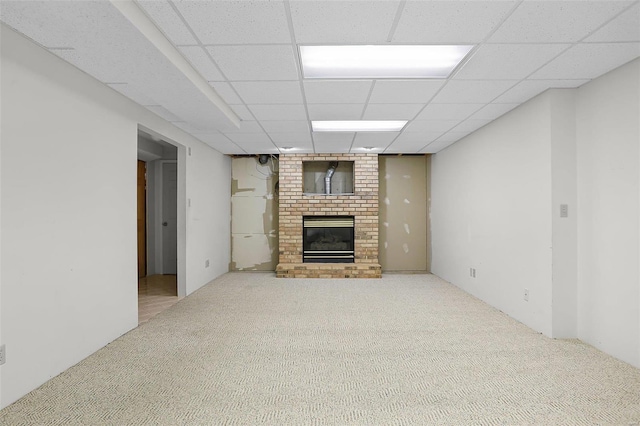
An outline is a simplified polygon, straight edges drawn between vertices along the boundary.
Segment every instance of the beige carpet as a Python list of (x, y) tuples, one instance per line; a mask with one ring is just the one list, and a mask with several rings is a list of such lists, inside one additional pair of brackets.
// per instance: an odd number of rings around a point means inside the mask
[(640, 370), (612, 358), (579, 341), (559, 341), (546, 338), (432, 275), (387, 275), (381, 280), (276, 279), (272, 274), (230, 273), (221, 277), (0, 412), (0, 425), (257, 425), (425, 425), (436, 424), (467, 425), (569, 424), (640, 425)]

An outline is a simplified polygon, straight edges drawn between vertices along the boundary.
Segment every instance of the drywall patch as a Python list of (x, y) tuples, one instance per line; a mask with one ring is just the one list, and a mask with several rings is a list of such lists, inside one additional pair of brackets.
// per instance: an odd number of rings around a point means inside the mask
[(383, 201), (385, 203), (383, 204), (390, 205), (390, 199), (387, 197), (385, 197)]
[(406, 204), (410, 204), (410, 201), (406, 198), (402, 201)]
[(402, 246), (404, 253), (407, 254), (409, 253), (409, 247), (407, 243), (404, 243)]
[(403, 227), (404, 227), (405, 232), (408, 234), (410, 234), (410, 230), (409, 225), (410, 224), (404, 223)]

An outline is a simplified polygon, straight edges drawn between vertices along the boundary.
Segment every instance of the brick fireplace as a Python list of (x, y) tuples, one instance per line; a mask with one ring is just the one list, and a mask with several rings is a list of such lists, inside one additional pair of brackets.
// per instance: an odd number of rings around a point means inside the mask
[[(276, 269), (277, 277), (288, 278), (300, 277), (307, 278), (381, 278), (381, 267), (378, 260), (378, 154), (335, 154), (327, 155), (305, 154), (282, 154), (279, 158), (279, 263)], [(313, 263), (303, 262), (303, 218), (315, 216), (353, 217), (354, 225), (354, 256), (353, 263)], [(303, 189), (303, 162), (335, 162), (339, 164), (353, 162), (353, 192), (327, 194), (305, 193)]]

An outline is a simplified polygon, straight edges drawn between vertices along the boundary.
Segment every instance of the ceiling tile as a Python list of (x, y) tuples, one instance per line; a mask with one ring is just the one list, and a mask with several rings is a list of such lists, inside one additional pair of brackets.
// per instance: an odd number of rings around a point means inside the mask
[(526, 80), (519, 83), (515, 86), (493, 101), (493, 103), (509, 104), (514, 103), (522, 103), (532, 98), (550, 88), (573, 88), (578, 87), (590, 80)]
[(138, 0), (137, 2), (144, 10), (147, 14), (156, 24), (173, 43), (175, 45), (193, 45), (198, 44), (196, 40), (175, 11), (167, 1), (147, 0)]
[(202, 47), (198, 46), (184, 46), (178, 48), (181, 52), (201, 75), (205, 79), (211, 81), (222, 81), (226, 79), (223, 76)]
[(412, 120), (416, 115), (424, 106), (424, 104), (368, 104), (364, 114), (363, 119), (368, 120)]
[(228, 134), (235, 133), (260, 133), (264, 131), (257, 121), (241, 121), (239, 128), (235, 128), (224, 129), (224, 133)]
[(298, 80), (297, 66), (293, 49), (290, 45), (248, 45), (244, 46), (211, 46), (207, 47), (216, 63), (229, 81), (294, 80)]
[(238, 115), (241, 120), (246, 120), (250, 121), (255, 120), (255, 119), (252, 114), (249, 110), (245, 105), (230, 105), (231, 109)]
[(435, 141), (440, 142), (455, 142), (470, 134), (472, 132), (466, 131), (461, 131), (455, 132), (451, 131), (446, 133), (440, 137)]
[(525, 78), (539, 68), (544, 65), (570, 46), (569, 44), (493, 44), (491, 45), (482, 45), (468, 62), (455, 74), (454, 79), (496, 80), (507, 79), (512, 80)]
[(349, 80), (347, 81), (311, 81), (307, 80), (303, 82), (307, 104), (318, 103), (316, 104), (365, 103), (371, 90), (372, 81)]
[(583, 41), (590, 42), (615, 42), (640, 41), (640, 2), (620, 15), (588, 37)]
[(460, 80), (453, 80), (448, 82), (433, 100), (434, 103), (489, 103), (495, 98), (503, 93), (517, 83), (517, 81), (501, 80), (482, 81)]
[(376, 81), (376, 82), (369, 101), (371, 103), (417, 103), (426, 104), (440, 88), (445, 83), (441, 80), (433, 80), (429, 81), (419, 80), (406, 81), (392, 80)]
[(237, 104), (242, 103), (242, 101), (233, 88), (230, 84), (225, 82), (221, 82), (209, 81), (209, 83), (214, 89), (222, 98), (227, 104)]
[(244, 144), (271, 144), (271, 139), (264, 133), (229, 133), (225, 134), (230, 140), (241, 146)]
[(287, 43), (291, 42), (284, 5), (282, 1), (263, 1), (239, 0), (237, 1), (175, 1), (174, 3), (192, 29), (203, 44), (250, 44)]
[(311, 148), (311, 136), (309, 132), (301, 133), (278, 133), (270, 132), (269, 135), (275, 144), (281, 147), (286, 146)]
[(604, 44), (580, 44), (573, 47), (554, 60), (531, 76), (530, 79), (593, 79), (640, 56), (640, 43), (630, 43), (614, 44), (606, 43)]
[(352, 146), (360, 148), (365, 147), (384, 148), (390, 144), (400, 133), (398, 132), (357, 132)]
[(405, 131), (410, 133), (415, 132), (443, 132), (447, 131), (451, 129), (460, 123), (460, 120), (414, 120), (405, 126)]
[(524, 1), (490, 38), (488, 42), (495, 43), (506, 42), (510, 43), (515, 42), (541, 43), (548, 42), (577, 42), (599, 26), (606, 22), (630, 4), (625, 1)]
[(288, 104), (270, 105), (247, 105), (259, 121), (282, 120), (305, 120), (307, 119), (304, 105), (300, 104)]
[(300, 120), (294, 121), (288, 120), (286, 121), (264, 121), (262, 125), (265, 131), (269, 133), (302, 133), (310, 131), (308, 121), (304, 120)]
[(452, 129), (451, 132), (472, 132), (484, 126), (493, 120), (490, 119), (467, 119)]
[(415, 153), (440, 136), (443, 132), (422, 132), (418, 133), (408, 132), (403, 132), (393, 143), (386, 148), (385, 153)]
[(420, 152), (425, 154), (430, 153), (437, 153), (455, 143), (456, 141), (439, 140), (430, 144), (421, 150)]
[(475, 119), (486, 120), (493, 120), (503, 115), (513, 109), (520, 105), (516, 103), (502, 103), (500, 104), (489, 104), (484, 107), (470, 117), (471, 120), (477, 120)]
[(145, 94), (140, 92), (138, 88), (126, 83), (121, 83), (117, 84), (108, 84), (108, 86), (126, 96), (135, 102), (141, 105), (145, 106), (158, 105), (158, 103), (154, 100)]
[(460, 120), (468, 117), (486, 104), (435, 104), (431, 103), (425, 107), (425, 108), (416, 118), (416, 120)]
[(222, 153), (227, 154), (245, 154), (248, 152), (245, 151), (225, 136), (219, 133), (203, 134), (197, 134), (197, 133), (193, 135), (198, 139)]
[(364, 107), (364, 104), (309, 104), (308, 106), (309, 120), (357, 120), (361, 118)]
[(516, 1), (407, 1), (392, 39), (395, 42), (450, 43), (448, 44), (477, 43), (483, 40), (504, 18), (514, 5)]
[(297, 81), (281, 82), (237, 82), (231, 83), (246, 104), (287, 104), (302, 103), (302, 97), (300, 85)]
[(293, 26), (297, 43), (339, 43), (343, 44), (362, 43), (383, 43), (387, 41), (388, 34), (392, 27), (399, 1), (325, 1), (291, 0), (290, 4)]
[(178, 121), (183, 121), (182, 119), (163, 107), (158, 105), (150, 105), (152, 106), (147, 106), (146, 108), (164, 119), (171, 122)]
[(315, 151), (318, 153), (342, 153), (349, 152), (354, 135), (354, 133), (342, 133), (320, 132), (315, 132), (311, 135), (313, 136)]
[(247, 142), (243, 143), (237, 143), (241, 148), (247, 152), (258, 154), (279, 154), (280, 150), (271, 142)]

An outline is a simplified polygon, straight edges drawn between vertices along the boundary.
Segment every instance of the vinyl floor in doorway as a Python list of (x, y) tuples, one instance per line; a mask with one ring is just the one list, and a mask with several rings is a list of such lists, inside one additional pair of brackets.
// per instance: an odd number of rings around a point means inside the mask
[(138, 280), (138, 310), (139, 324), (143, 324), (156, 315), (177, 303), (181, 299), (177, 294), (177, 279), (176, 275), (151, 275)]
[(272, 274), (228, 273), (205, 286), (50, 381), (0, 412), (0, 425), (476, 425), (640, 425), (640, 370), (613, 358), (577, 340), (552, 340), (534, 331), (433, 275), (386, 275), (381, 279), (276, 279)]

